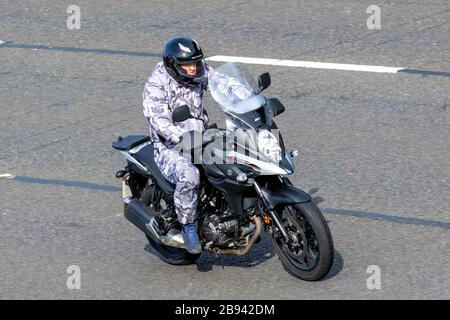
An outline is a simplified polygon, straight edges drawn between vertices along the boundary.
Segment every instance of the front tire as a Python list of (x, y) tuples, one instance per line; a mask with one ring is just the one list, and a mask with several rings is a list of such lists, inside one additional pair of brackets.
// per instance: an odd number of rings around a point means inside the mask
[(288, 232), (289, 240), (286, 244), (282, 235), (278, 232), (271, 232), (271, 239), (275, 250), (281, 261), (283, 266), (288, 273), (297, 278), (308, 281), (316, 281), (321, 279), (327, 275), (331, 268), (334, 257), (334, 247), (332, 237), (327, 223), (319, 209), (312, 201), (286, 206), (276, 211), (282, 221), (284, 226)]

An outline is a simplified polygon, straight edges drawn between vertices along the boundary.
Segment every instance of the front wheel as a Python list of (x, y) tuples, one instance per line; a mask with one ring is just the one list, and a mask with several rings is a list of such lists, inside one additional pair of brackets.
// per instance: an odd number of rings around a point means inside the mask
[(271, 230), (271, 239), (275, 250), (287, 272), (300, 279), (308, 281), (314, 281), (319, 280), (328, 274), (331, 268), (334, 257), (334, 249), (332, 237), (328, 226), (319, 208), (312, 201), (285, 206), (275, 211), (282, 221), (289, 237), (288, 242), (274, 226)]

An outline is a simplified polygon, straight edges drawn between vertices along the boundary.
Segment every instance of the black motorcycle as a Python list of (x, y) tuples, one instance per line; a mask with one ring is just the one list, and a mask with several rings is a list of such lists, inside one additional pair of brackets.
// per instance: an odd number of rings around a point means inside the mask
[[(303, 280), (314, 281), (323, 278), (330, 270), (334, 255), (333, 243), (329, 228), (322, 214), (309, 195), (293, 185), (286, 176), (294, 172), (293, 158), (299, 154), (297, 150), (287, 151), (273, 118), (286, 110), (279, 100), (265, 97), (260, 93), (270, 85), (270, 77), (268, 73), (261, 75), (256, 84), (243, 66), (235, 63), (227, 63), (219, 68), (208, 79), (211, 93), (226, 115), (226, 128), (220, 129), (214, 124), (209, 126), (203, 134), (196, 132), (188, 132), (175, 148), (182, 152), (189, 152), (201, 175), (197, 213), (199, 236), (204, 251), (219, 254), (246, 255), (259, 240), (263, 230), (269, 233), (274, 248), (286, 270), (292, 275)], [(191, 254), (186, 251), (179, 222), (175, 213), (173, 195), (175, 186), (165, 179), (154, 161), (154, 148), (149, 136), (127, 136), (114, 142), (112, 146), (121, 151), (127, 162), (125, 169), (117, 172), (116, 177), (122, 179), (125, 217), (145, 233), (151, 245), (167, 263), (179, 265), (194, 263), (200, 254)], [(180, 106), (173, 110), (173, 122), (182, 122), (192, 117), (187, 106)]]

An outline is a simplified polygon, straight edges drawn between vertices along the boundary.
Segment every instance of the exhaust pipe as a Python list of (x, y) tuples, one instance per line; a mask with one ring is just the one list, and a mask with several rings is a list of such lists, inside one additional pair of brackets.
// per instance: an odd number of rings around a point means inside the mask
[(150, 236), (149, 231), (147, 226), (150, 222), (156, 215), (156, 212), (150, 208), (144, 207), (138, 199), (133, 197), (128, 198), (124, 199), (124, 216), (137, 227), (142, 231)]
[(219, 254), (230, 255), (234, 255), (243, 256), (247, 254), (253, 246), (260, 235), (262, 230), (262, 224), (259, 218), (260, 217), (255, 216), (251, 219), (255, 222), (256, 227), (256, 231), (255, 232), (250, 239), (246, 246), (242, 249), (218, 249), (214, 251)]
[(157, 214), (153, 209), (144, 206), (137, 198), (133, 197), (129, 197), (124, 199), (124, 214), (126, 218), (147, 235), (153, 239), (154, 241), (159, 242), (165, 245), (184, 249), (186, 248), (184, 242), (181, 232), (175, 229), (170, 229), (168, 233), (163, 236), (158, 233), (155, 229), (154, 225), (155, 221), (154, 220)]

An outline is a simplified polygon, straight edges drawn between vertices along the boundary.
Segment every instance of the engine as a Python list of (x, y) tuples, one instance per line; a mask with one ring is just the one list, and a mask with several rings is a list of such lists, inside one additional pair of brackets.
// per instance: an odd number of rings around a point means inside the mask
[(207, 244), (215, 246), (226, 247), (231, 247), (245, 243), (245, 237), (254, 232), (255, 230), (255, 224), (248, 219), (243, 221), (239, 221), (230, 208), (221, 193), (218, 192), (209, 197), (205, 194), (201, 202), (201, 210), (205, 217), (201, 225), (200, 233)]
[(222, 214), (214, 214), (206, 217), (203, 222), (201, 231), (206, 242), (211, 242), (215, 245), (224, 246), (233, 245), (233, 240), (239, 236), (239, 223), (237, 219), (233, 217), (230, 213), (226, 212)]

